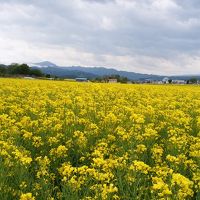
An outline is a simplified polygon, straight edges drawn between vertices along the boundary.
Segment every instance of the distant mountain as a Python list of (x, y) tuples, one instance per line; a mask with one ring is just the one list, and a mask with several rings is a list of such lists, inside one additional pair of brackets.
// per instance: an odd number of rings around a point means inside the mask
[[(38, 63), (34, 63), (30, 65), (29, 66), (33, 68), (40, 68), (40, 69), (43, 73), (52, 75), (65, 78), (73, 78), (84, 77), (90, 79), (97, 78), (95, 77), (114, 75), (119, 75), (125, 77), (126, 77), (130, 80), (162, 80), (165, 76), (154, 75), (150, 74), (144, 74), (132, 72), (123, 71), (119, 71), (115, 69), (110, 68), (98, 67), (91, 67), (71, 66), (66, 67), (62, 66), (57, 66), (57, 65), (53, 63), (48, 61)], [(194, 76), (186, 75), (184, 76), (168, 76), (169, 78), (174, 79), (181, 80), (179, 79), (187, 80), (191, 78), (191, 77), (195, 77), (200, 79), (200, 76)]]
[(43, 67), (41, 68), (40, 66), (40, 70), (45, 74), (49, 74), (53, 76), (56, 76), (64, 78), (76, 78), (85, 77), (89, 79), (91, 79), (97, 77), (95, 74), (88, 73), (83, 71), (77, 70), (73, 70), (73, 69), (71, 70), (67, 68), (63, 67)]
[(195, 78), (199, 80), (200, 80), (200, 75), (179, 75), (181, 76), (178, 75), (176, 76), (168, 76), (170, 79), (175, 80), (190, 80), (191, 78)]
[(113, 75), (117, 75), (117, 74), (121, 76), (126, 77), (131, 80), (143, 80), (148, 79), (157, 80), (161, 80), (165, 77), (164, 76), (154, 75), (144, 74), (132, 72), (123, 71), (119, 71), (115, 69), (110, 68), (98, 67), (86, 67), (75, 66), (71, 67), (66, 67), (69, 69), (77, 70), (81, 71), (80, 70), (85, 72), (94, 74), (98, 76)]
[(44, 62), (34, 63), (29, 64), (30, 67), (41, 67), (39, 68), (46, 67), (57, 67), (57, 65), (51, 62), (47, 61), (42, 61)]

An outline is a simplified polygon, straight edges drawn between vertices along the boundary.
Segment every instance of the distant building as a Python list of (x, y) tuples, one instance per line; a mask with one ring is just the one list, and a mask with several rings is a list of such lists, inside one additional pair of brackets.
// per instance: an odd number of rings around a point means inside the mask
[(163, 84), (163, 82), (159, 80), (156, 80), (151, 83), (155, 84)]
[(169, 83), (169, 79), (170, 78), (167, 77), (163, 78), (162, 82), (165, 84), (168, 84)]
[(142, 82), (145, 83), (152, 83), (155, 82), (151, 79), (146, 79)]
[(32, 80), (36, 78), (30, 77), (23, 77), (24, 79), (28, 79)]
[(117, 83), (117, 79), (108, 79), (108, 83)]
[(162, 81), (157, 81), (157, 84), (162, 84)]
[(172, 80), (172, 83), (175, 84), (186, 84), (186, 81), (184, 80)]
[(88, 79), (86, 78), (76, 78), (75, 80), (78, 82), (88, 82)]

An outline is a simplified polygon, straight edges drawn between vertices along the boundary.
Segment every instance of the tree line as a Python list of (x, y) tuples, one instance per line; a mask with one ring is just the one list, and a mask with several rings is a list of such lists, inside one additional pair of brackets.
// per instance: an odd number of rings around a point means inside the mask
[(107, 75), (99, 77), (97, 77), (91, 81), (94, 82), (109, 82), (109, 79), (116, 79), (117, 81), (118, 82), (123, 83), (127, 83), (129, 81), (127, 77), (124, 77), (117, 74), (112, 74), (114, 75)]
[(0, 64), (0, 76), (24, 76), (24, 75), (28, 76), (41, 77), (45, 75), (40, 71), (42, 70), (32, 68), (30, 67), (26, 64), (21, 64), (13, 63), (15, 64), (6, 65)]

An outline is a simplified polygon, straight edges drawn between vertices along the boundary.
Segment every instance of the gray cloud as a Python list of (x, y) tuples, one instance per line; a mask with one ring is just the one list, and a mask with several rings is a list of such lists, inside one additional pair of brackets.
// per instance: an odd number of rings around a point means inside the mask
[(139, 1), (135, 0), (78, 0), (70, 1), (60, 0), (56, 1), (52, 0), (0, 0), (0, 62), (7, 62), (22, 61), (32, 62), (47, 59), (63, 65), (83, 65), (92, 66), (96, 65), (101, 66), (115, 67), (119, 69), (125, 69), (131, 71), (162, 74), (191, 73), (200, 73), (199, 63), (200, 59), (200, 6), (198, 0), (143, 0)]
[(115, 0), (84, 0), (91, 3), (106, 3), (115, 2)]

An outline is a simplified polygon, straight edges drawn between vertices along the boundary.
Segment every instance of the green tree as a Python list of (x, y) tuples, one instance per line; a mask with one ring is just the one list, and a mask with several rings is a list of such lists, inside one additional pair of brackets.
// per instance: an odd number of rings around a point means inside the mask
[(30, 74), (30, 68), (27, 64), (23, 64), (18, 67), (18, 72), (19, 74), (28, 75)]
[(42, 70), (37, 69), (30, 69), (30, 73), (29, 74), (33, 76), (40, 77), (44, 76), (42, 75), (44, 74), (40, 71)]
[(197, 78), (194, 77), (190, 79), (189, 82), (193, 84), (196, 84), (197, 82)]
[(12, 64), (8, 66), (8, 72), (9, 74), (22, 75), (29, 75), (30, 73), (30, 67), (26, 64), (20, 64), (22, 65), (15, 63), (13, 64)]
[(7, 70), (5, 65), (0, 65), (0, 75), (5, 75)]
[(121, 77), (120, 80), (121, 83), (127, 83), (128, 82), (128, 78), (126, 77)]
[(47, 78), (51, 78), (51, 75), (50, 74), (46, 74), (45, 77)]

